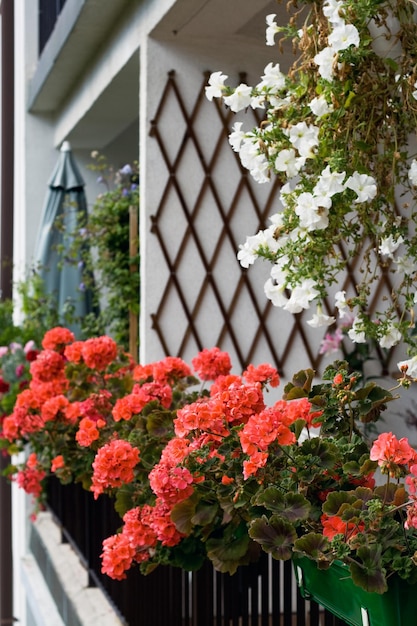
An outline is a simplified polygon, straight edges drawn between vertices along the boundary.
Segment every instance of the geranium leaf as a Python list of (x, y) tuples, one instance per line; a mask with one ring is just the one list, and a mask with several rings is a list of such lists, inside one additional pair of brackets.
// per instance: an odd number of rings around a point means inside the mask
[(172, 433), (173, 427), (172, 413), (168, 411), (154, 410), (147, 418), (146, 426), (149, 434), (153, 437), (160, 438), (165, 437), (171, 433)]
[(178, 567), (187, 571), (195, 571), (200, 569), (206, 559), (206, 553), (204, 545), (199, 538), (192, 537), (186, 537), (177, 545), (173, 547), (170, 557), (170, 562), (173, 566)]
[(380, 548), (373, 550), (363, 547), (358, 550), (358, 556), (363, 563), (352, 562), (350, 566), (350, 570), (353, 582), (370, 593), (377, 593), (381, 594), (387, 591), (388, 587), (384, 569), (380, 559)]
[(132, 491), (133, 491), (132, 487), (128, 485), (124, 485), (124, 486), (118, 489), (115, 498), (115, 502), (114, 507), (117, 512), (120, 515), (121, 519), (127, 511), (132, 508)]
[(290, 383), (285, 387), (285, 391), (283, 395), (283, 398), (288, 401), (302, 398), (307, 397), (308, 394), (304, 391), (302, 387), (292, 386), (288, 386), (292, 384)]
[(391, 503), (394, 501), (396, 489), (397, 489), (397, 485), (393, 483), (388, 484), (379, 486), (375, 488), (374, 493), (376, 496), (380, 497), (383, 501), (387, 503)]
[(224, 536), (220, 538), (209, 538), (206, 543), (207, 555), (213, 563), (213, 565), (217, 571), (233, 574), (237, 569), (241, 565), (249, 562), (248, 550), (249, 550), (250, 539), (246, 533), (239, 532), (239, 527), (236, 533), (231, 532), (231, 526), (225, 530)]
[(360, 475), (361, 473), (359, 465), (356, 461), (349, 461), (345, 463), (344, 463), (342, 467), (344, 473), (352, 475)]
[(308, 369), (300, 371), (294, 375), (292, 381), (285, 386), (283, 398), (286, 400), (299, 399), (297, 398), (307, 397), (308, 393), (311, 389), (311, 385), (315, 375), (313, 369)]
[(318, 437), (314, 437), (311, 439), (306, 439), (300, 447), (300, 452), (305, 455), (310, 455), (315, 458), (314, 462), (322, 468), (332, 468), (337, 459), (337, 448), (333, 443), (322, 440)]
[(255, 541), (261, 545), (264, 551), (271, 554), (274, 559), (287, 560), (291, 558), (292, 552), (292, 546), (297, 536), (296, 532), (292, 524), (281, 517), (274, 515), (269, 519), (265, 516), (256, 519), (251, 522), (249, 528), (249, 536)]
[(210, 524), (214, 519), (218, 510), (218, 506), (217, 503), (208, 503), (200, 501), (196, 507), (196, 511), (191, 520), (192, 524), (201, 526), (205, 526)]
[(356, 499), (361, 501), (361, 502), (365, 503), (375, 498), (375, 492), (371, 489), (367, 487), (364, 487), (360, 486), (355, 489), (353, 493)]
[(344, 504), (353, 504), (357, 498), (350, 493), (342, 491), (333, 491), (328, 494), (327, 498), (322, 507), (323, 512), (329, 515), (337, 515)]
[(281, 510), (284, 502), (284, 496), (278, 488), (274, 487), (269, 487), (255, 495), (251, 503), (258, 506), (263, 506), (272, 512), (277, 512)]
[(269, 487), (257, 494), (251, 503), (258, 506), (263, 506), (273, 513), (278, 514), (291, 521), (295, 521), (305, 519), (309, 512), (311, 507), (309, 502), (303, 495), (290, 492), (284, 495), (275, 487)]
[(285, 510), (281, 514), (291, 521), (295, 521), (299, 520), (306, 519), (310, 511), (311, 506), (308, 500), (301, 494), (292, 493), (288, 493), (285, 498), (286, 502)]
[(193, 524), (192, 519), (195, 514), (196, 506), (196, 502), (194, 498), (190, 497), (188, 499), (176, 504), (173, 508), (171, 512), (171, 518), (176, 527), (178, 531), (186, 535), (190, 534), (192, 530)]
[(377, 469), (378, 465), (377, 461), (372, 461), (368, 459), (361, 465), (360, 470), (361, 475), (366, 475), (371, 473), (376, 471), (375, 470)]
[(326, 553), (329, 548), (329, 542), (327, 538), (321, 534), (317, 533), (308, 533), (294, 542), (294, 551), (310, 557), (318, 562), (320, 561), (330, 563), (330, 561), (326, 559)]
[(370, 593), (384, 593), (388, 590), (387, 579), (379, 566), (369, 567), (363, 567), (358, 563), (351, 563), (350, 568), (350, 572), (353, 582), (360, 587), (361, 587)]

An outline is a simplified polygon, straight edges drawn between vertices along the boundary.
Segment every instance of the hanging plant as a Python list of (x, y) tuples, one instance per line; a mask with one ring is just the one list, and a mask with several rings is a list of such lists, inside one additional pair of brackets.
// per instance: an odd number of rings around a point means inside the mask
[[(415, 5), (412, 1), (351, 0), (289, 1), (290, 18), (287, 25), (278, 25), (275, 14), (267, 15), (266, 43), (271, 46), (277, 42), (281, 51), (284, 39), (291, 39), (297, 58), (286, 76), (273, 61), (266, 66), (260, 82), (254, 87), (242, 84), (235, 88), (225, 86), (227, 76), (219, 72), (212, 73), (206, 92), (208, 99), (219, 98), (235, 113), (250, 107), (266, 110), (263, 122), (251, 131), (244, 130), (242, 122), (237, 122), (229, 138), (230, 144), (256, 181), (262, 184), (277, 176), (282, 185), (270, 226), (247, 239), (238, 252), (238, 260), (245, 269), (259, 259), (265, 259), (272, 264), (270, 276), (265, 284), (265, 295), (277, 306), (294, 315), (316, 304), (315, 311), (307, 323), (313, 327), (327, 327), (349, 314), (354, 318), (348, 337), (358, 344), (374, 339), (382, 348), (390, 348), (403, 340), (415, 347), (414, 319), (417, 242), (415, 227), (417, 216), (417, 169), (415, 133), (417, 122), (417, 37)], [(388, 275), (391, 293), (374, 301), (377, 284)], [(360, 271), (356, 281), (346, 279), (346, 264), (353, 264)]]

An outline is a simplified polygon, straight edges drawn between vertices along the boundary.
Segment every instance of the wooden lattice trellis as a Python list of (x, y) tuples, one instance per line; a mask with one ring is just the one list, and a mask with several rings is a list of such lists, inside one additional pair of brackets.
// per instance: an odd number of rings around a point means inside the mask
[[(242, 369), (252, 360), (261, 341), (281, 374), (293, 347), (302, 348), (305, 353), (304, 366), (309, 365), (319, 371), (322, 358), (305, 322), (311, 315), (311, 310), (295, 315), (276, 310), (264, 297), (259, 297), (259, 287), (255, 283), (257, 276), (250, 271), (239, 269), (238, 278), (228, 286), (227, 294), (220, 287), (218, 277), (229, 270), (223, 264), (225, 247), (234, 251), (230, 256), (230, 263), (238, 265), (235, 254), (241, 241), (237, 237), (233, 225), (241, 209), (243, 196), (247, 212), (248, 205), (258, 229), (266, 228), (269, 214), (274, 213), (274, 202), (278, 189), (278, 181), (272, 181), (260, 198), (258, 187), (227, 144), (227, 139), (236, 116), (217, 102), (210, 104), (216, 111), (217, 127), (211, 126), (210, 131), (216, 136), (212, 142), (213, 148), (209, 156), (204, 152), (201, 131), (207, 104), (205, 93), (208, 74), (204, 75), (193, 105), (188, 108), (178, 84), (175, 72), (171, 70), (151, 124), (150, 134), (156, 141), (167, 172), (159, 205), (151, 219), (151, 230), (157, 239), (161, 254), (168, 268), (168, 277), (158, 306), (152, 316), (152, 326), (158, 337), (165, 354), (183, 356), (191, 340), (200, 349), (207, 347), (206, 327), (199, 317), (209, 290), (216, 303), (218, 315), (214, 321), (217, 331), (217, 345), (221, 347), (227, 342), (232, 345)], [(199, 283), (195, 284), (193, 303), (186, 297), (182, 272), (185, 256), (190, 245), (196, 250), (204, 271)], [(171, 210), (172, 193), (181, 211), (185, 229), (174, 234), (181, 241), (173, 253), (161, 224)], [(217, 219), (221, 219), (221, 227), (209, 250), (204, 244), (207, 233), (198, 224), (208, 193)], [(222, 199), (215, 173), (224, 154), (225, 145), (239, 172), (235, 179), (231, 177), (220, 183), (229, 185), (231, 192), (227, 203)], [(203, 175), (198, 182), (198, 189), (190, 202), (187, 192), (188, 178), (182, 165), (190, 148), (196, 153)], [(186, 320), (184, 332), (174, 345), (164, 320), (173, 297), (178, 301), (178, 306)], [(370, 304), (375, 312), (382, 295), (391, 294), (393, 288), (388, 271), (384, 273)], [(360, 270), (358, 257), (346, 263), (346, 274), (342, 288), (352, 292), (355, 288), (355, 276)], [(184, 128), (177, 145), (168, 144), (163, 128), (165, 123)], [(242, 304), (243, 293), (249, 323), (244, 327), (245, 342), (234, 321)], [(392, 351), (387, 354), (379, 350), (378, 355), (385, 373), (391, 365)], [(245, 126), (260, 122), (255, 111), (248, 111)], [(177, 119), (173, 119), (171, 105), (174, 101)], [(325, 303), (329, 312), (333, 313), (330, 304)], [(256, 228), (246, 232), (252, 235)]]

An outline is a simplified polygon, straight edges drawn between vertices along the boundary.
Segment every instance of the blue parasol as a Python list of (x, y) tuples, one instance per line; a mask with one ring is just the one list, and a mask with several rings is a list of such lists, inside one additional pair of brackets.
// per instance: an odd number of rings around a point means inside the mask
[(65, 141), (62, 145), (59, 159), (49, 181), (49, 188), (44, 205), (35, 254), (35, 259), (37, 270), (43, 282), (46, 293), (52, 295), (56, 302), (57, 309), (61, 314), (71, 306), (75, 322), (71, 324), (66, 323), (77, 336), (80, 332), (80, 320), (93, 310), (92, 295), (90, 290), (85, 288), (83, 282), (83, 269), (81, 260), (71, 258), (70, 250), (74, 237), (78, 233), (80, 216), (87, 216), (87, 205), (84, 187), (85, 183), (80, 173), (72, 154), (69, 142)]

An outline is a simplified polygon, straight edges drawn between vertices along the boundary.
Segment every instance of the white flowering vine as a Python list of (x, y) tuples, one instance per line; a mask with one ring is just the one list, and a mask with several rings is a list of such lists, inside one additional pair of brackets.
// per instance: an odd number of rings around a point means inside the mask
[[(414, 308), (416, 303), (417, 247), (416, 223), (417, 219), (417, 33), (415, 4), (410, 0), (299, 0), (288, 4), (294, 9), (287, 25), (278, 25), (274, 13), (266, 17), (266, 44), (273, 47), (282, 37), (291, 38), (300, 55), (286, 76), (278, 63), (271, 62), (266, 67), (259, 83), (253, 87), (241, 83), (236, 89), (226, 85), (227, 76), (218, 71), (212, 74), (206, 89), (208, 99), (219, 98), (235, 113), (251, 107), (264, 110), (265, 117), (257, 128), (245, 130), (241, 121), (235, 124), (228, 140), (256, 182), (266, 184), (276, 175), (282, 184), (269, 227), (247, 238), (240, 248), (237, 258), (246, 269), (260, 258), (271, 261), (271, 274), (265, 284), (264, 292), (274, 305), (294, 314), (314, 307), (308, 324), (315, 328), (330, 326), (349, 313), (353, 320), (349, 336), (353, 342), (361, 343), (371, 339), (387, 350), (402, 341), (416, 346), (414, 331)], [(389, 274), (394, 289), (375, 304), (373, 292), (384, 274)], [(346, 263), (359, 259), (360, 265), (358, 285), (346, 279)]]

